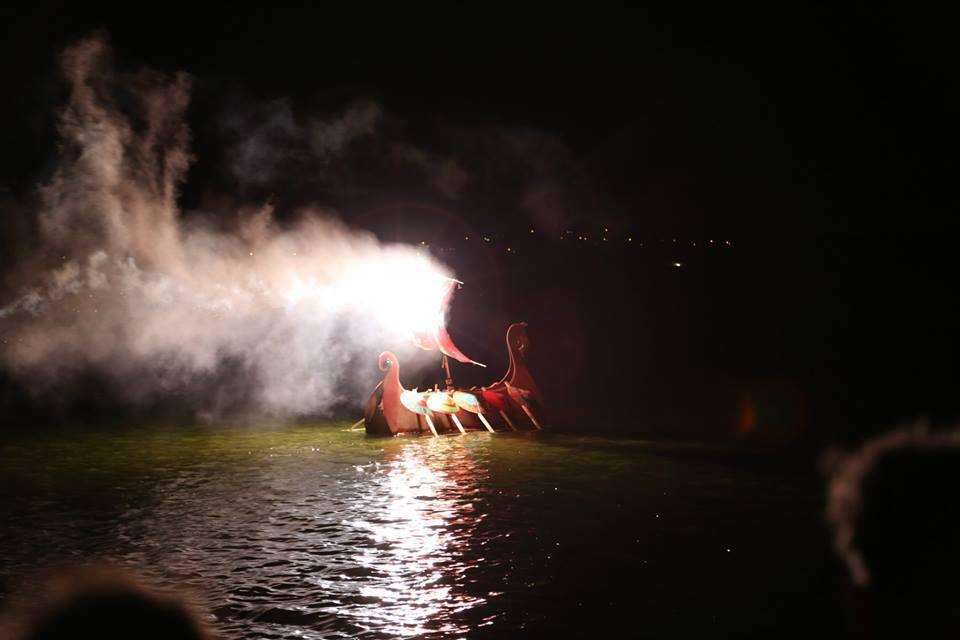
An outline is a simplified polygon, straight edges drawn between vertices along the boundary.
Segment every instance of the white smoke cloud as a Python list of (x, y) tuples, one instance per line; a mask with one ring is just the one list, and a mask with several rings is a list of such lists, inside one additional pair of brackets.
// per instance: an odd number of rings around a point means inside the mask
[(383, 116), (381, 107), (375, 103), (366, 101), (351, 105), (339, 118), (329, 122), (317, 121), (312, 122), (310, 140), (311, 146), (317, 156), (326, 156), (339, 153), (353, 140), (374, 134)]
[(311, 175), (315, 180), (324, 176), (316, 174), (316, 168), (343, 161), (352, 143), (375, 136), (380, 130), (383, 117), (381, 105), (370, 101), (357, 101), (347, 106), (343, 111), (326, 120), (310, 117), (296, 117), (290, 99), (282, 98), (260, 104), (256, 103), (237, 107), (224, 123), (224, 129), (234, 140), (228, 162), (230, 173), (243, 185), (268, 186), (291, 168)]
[[(269, 206), (252, 206), (229, 215), (242, 221), (231, 232), (213, 224), (215, 216), (184, 218), (176, 199), (191, 160), (185, 112), (189, 102), (190, 80), (186, 75), (120, 74), (112, 69), (109, 48), (102, 37), (92, 37), (68, 49), (62, 57), (62, 69), (71, 93), (60, 118), (60, 162), (53, 176), (41, 188), (37, 218), (40, 241), (29, 264), (18, 265), (18, 272), (30, 274), (0, 310), (2, 362), (14, 373), (38, 387), (49, 387), (91, 368), (111, 377), (119, 394), (134, 401), (172, 394), (190, 397), (196, 382), (229, 366), (249, 384), (241, 386), (244, 404), (277, 415), (321, 414), (342, 401), (362, 402), (377, 379), (376, 356), (384, 347), (411, 355), (404, 338), (416, 316), (410, 309), (432, 304), (439, 289), (431, 284), (449, 273), (439, 264), (410, 246), (383, 246), (371, 235), (351, 230), (327, 212), (313, 208), (301, 211), (297, 223), (280, 228)], [(379, 115), (375, 107), (359, 107), (342, 122), (317, 131), (312, 143), (332, 152), (375, 125)], [(193, 400), (201, 410), (214, 412), (237, 401), (221, 388)]]
[(231, 181), (243, 192), (269, 194), (278, 191), (286, 198), (322, 198), (345, 203), (380, 197), (384, 192), (430, 199), (439, 206), (450, 206), (454, 212), (472, 211), (471, 219), (491, 231), (503, 224), (512, 225), (521, 217), (554, 237), (570, 223), (602, 217), (605, 223), (617, 218), (616, 209), (601, 191), (591, 156), (577, 151), (559, 134), (521, 126), (452, 122), (437, 114), (395, 114), (379, 103), (368, 99), (353, 99), (340, 109), (325, 101), (325, 119), (312, 115), (313, 102), (285, 98), (260, 101), (240, 93), (224, 106), (227, 115), (218, 131), (227, 152), (224, 167)]

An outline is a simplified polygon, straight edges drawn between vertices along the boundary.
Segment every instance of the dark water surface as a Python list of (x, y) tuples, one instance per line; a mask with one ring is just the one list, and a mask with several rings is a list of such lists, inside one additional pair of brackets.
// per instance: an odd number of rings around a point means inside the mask
[(660, 637), (697, 632), (741, 637), (837, 630), (835, 569), (828, 555), (815, 474), (788, 468), (769, 458), (688, 445), (544, 434), (470, 434), (458, 437), (373, 439), (338, 424), (253, 429), (134, 429), (120, 433), (83, 431), (8, 436), (0, 446), (0, 544), (0, 584), (6, 592), (36, 568), (55, 563), (101, 559), (135, 569), (164, 585), (188, 589), (210, 610), (214, 626), (227, 638), (328, 638), (585, 636), (626, 628), (635, 636)]

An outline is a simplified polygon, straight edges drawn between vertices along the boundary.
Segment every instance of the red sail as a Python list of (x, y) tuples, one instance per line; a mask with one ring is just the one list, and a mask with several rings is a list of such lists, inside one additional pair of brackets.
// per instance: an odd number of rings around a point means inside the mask
[(441, 352), (445, 355), (461, 362), (482, 366), (486, 366), (471, 359), (458, 349), (452, 340), (449, 334), (444, 326), (438, 327), (435, 335), (437, 344)]
[(440, 350), (443, 354), (460, 362), (484, 366), (465, 355), (455, 344), (444, 326), (447, 310), (454, 291), (460, 283), (450, 278), (447, 290), (440, 303), (439, 324), (432, 334), (425, 331), (415, 332), (412, 338), (415, 345), (423, 350)]
[(413, 341), (415, 345), (421, 349), (429, 351), (432, 350), (437, 350), (439, 347), (437, 341), (434, 336), (426, 332), (415, 332), (413, 335)]

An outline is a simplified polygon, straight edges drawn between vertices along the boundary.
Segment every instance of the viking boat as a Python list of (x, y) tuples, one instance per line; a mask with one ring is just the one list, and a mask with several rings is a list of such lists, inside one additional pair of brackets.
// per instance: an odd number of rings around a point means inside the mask
[[(525, 322), (511, 324), (506, 331), (506, 342), (510, 364), (503, 377), (484, 387), (459, 388), (454, 385), (449, 362), (451, 358), (462, 363), (484, 366), (468, 357), (456, 347), (443, 324), (444, 312), (438, 325), (433, 331), (415, 335), (414, 341), (420, 348), (440, 351), (446, 376), (444, 388), (423, 391), (404, 389), (400, 379), (400, 364), (394, 352), (386, 351), (379, 356), (379, 367), (385, 374), (366, 403), (363, 420), (367, 434), (381, 436), (405, 434), (463, 434), (468, 431), (485, 430), (491, 432), (542, 429), (543, 403), (540, 392), (527, 366), (526, 355), (530, 344)], [(457, 281), (451, 281), (451, 286), (442, 304), (445, 311)]]

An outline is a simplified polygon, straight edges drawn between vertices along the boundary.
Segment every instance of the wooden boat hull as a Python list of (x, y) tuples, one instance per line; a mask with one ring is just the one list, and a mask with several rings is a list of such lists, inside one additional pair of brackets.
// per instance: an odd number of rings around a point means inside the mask
[[(525, 323), (514, 323), (507, 329), (506, 340), (510, 364), (504, 377), (487, 387), (476, 387), (465, 389), (450, 389), (443, 392), (464, 391), (476, 397), (483, 416), (494, 431), (533, 430), (543, 428), (539, 417), (544, 415), (543, 404), (539, 391), (526, 365), (525, 353), (529, 346)], [(375, 436), (390, 436), (402, 434), (431, 434), (430, 421), (438, 434), (457, 434), (461, 432), (458, 421), (465, 431), (486, 431), (487, 427), (476, 413), (461, 408), (454, 413), (424, 410), (415, 413), (402, 404), (400, 397), (405, 391), (399, 381), (399, 366), (395, 355), (385, 351), (380, 358), (380, 367), (385, 373), (384, 380), (378, 384), (365, 405), (364, 420), (366, 433)]]

